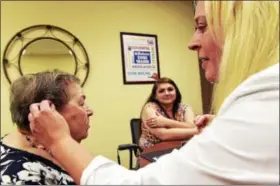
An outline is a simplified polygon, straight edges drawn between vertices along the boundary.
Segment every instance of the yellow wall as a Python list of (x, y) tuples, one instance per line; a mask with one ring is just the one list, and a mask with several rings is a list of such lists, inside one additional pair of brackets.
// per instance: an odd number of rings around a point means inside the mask
[[(191, 2), (175, 1), (125, 1), (121, 2), (107, 1), (100, 2), (86, 1), (81, 2), (75, 1), (33, 1), (24, 2), (16, 1), (3, 1), (1, 4), (1, 57), (8, 41), (16, 32), (26, 27), (37, 24), (49, 24), (58, 26), (64, 28), (77, 36), (84, 45), (89, 55), (91, 68), (88, 80), (84, 86), (84, 90), (87, 95), (87, 102), (94, 109), (95, 113), (91, 120), (90, 136), (83, 143), (87, 149), (96, 154), (102, 154), (116, 161), (116, 149), (118, 144), (127, 143), (131, 141), (129, 122), (130, 118), (137, 117), (143, 104), (151, 90), (152, 85), (123, 85), (121, 59), (120, 39), (119, 32), (127, 32), (158, 34), (159, 55), (161, 75), (171, 77), (178, 84), (183, 96), (183, 102), (191, 105), (196, 112), (202, 113), (200, 82), (198, 65), (196, 53), (188, 51), (187, 45), (193, 33), (194, 28)], [(8, 93), (9, 85), (6, 80), (1, 69), (1, 136), (13, 130), (9, 112)], [(121, 156), (126, 163), (128, 157), (126, 153), (122, 153)]]

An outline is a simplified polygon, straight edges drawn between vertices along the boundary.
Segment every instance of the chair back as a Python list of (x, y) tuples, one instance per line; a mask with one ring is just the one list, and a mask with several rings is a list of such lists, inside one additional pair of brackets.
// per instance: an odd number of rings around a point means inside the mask
[(139, 118), (133, 118), (130, 120), (130, 124), (132, 139), (132, 143), (139, 145), (139, 141), (141, 133), (141, 119)]

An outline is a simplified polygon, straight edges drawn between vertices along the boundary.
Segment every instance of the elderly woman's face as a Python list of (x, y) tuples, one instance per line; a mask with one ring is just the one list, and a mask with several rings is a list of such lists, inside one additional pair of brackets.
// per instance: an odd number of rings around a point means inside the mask
[(88, 135), (88, 129), (90, 128), (89, 121), (89, 117), (93, 115), (93, 111), (85, 104), (85, 96), (80, 85), (79, 85), (75, 83), (72, 83), (67, 86), (67, 95), (68, 95), (70, 99), (68, 103), (62, 107), (62, 108), (60, 112), (61, 114), (66, 120), (69, 125), (71, 135), (75, 140), (79, 142), (83, 139), (85, 139)]
[(217, 45), (214, 41), (212, 36), (207, 28), (207, 23), (205, 13), (204, 1), (199, 1), (196, 8), (195, 17), (195, 22), (196, 30), (192, 39), (190, 43), (189, 44), (189, 48), (190, 50), (194, 50), (198, 52), (199, 60), (205, 72), (205, 76), (208, 81), (210, 82), (214, 82), (217, 80), (218, 76), (218, 69), (220, 61), (221, 55), (221, 47)]

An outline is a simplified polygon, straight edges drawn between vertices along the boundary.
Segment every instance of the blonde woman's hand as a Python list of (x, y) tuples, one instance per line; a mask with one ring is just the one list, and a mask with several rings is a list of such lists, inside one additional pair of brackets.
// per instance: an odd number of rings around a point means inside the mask
[(30, 127), (34, 137), (38, 140), (38, 142), (48, 149), (52, 149), (50, 148), (57, 143), (62, 139), (64, 139), (70, 137), (70, 130), (68, 125), (66, 121), (63, 116), (58, 113), (55, 108), (55, 106), (49, 101), (45, 100), (40, 103), (35, 103), (30, 105), (30, 112), (28, 116), (29, 121), (30, 123)]
[(194, 121), (195, 124), (199, 130), (200, 131), (206, 127), (213, 119), (215, 116), (216, 115), (206, 114), (204, 115), (197, 115)]

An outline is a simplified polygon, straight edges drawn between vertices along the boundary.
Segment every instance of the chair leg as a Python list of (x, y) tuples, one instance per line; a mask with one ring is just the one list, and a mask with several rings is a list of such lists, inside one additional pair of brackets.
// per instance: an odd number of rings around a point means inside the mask
[(119, 165), (121, 165), (120, 155), (119, 154), (119, 150), (117, 150), (117, 160)]
[(129, 169), (132, 170), (133, 164), (132, 150), (130, 150), (129, 153), (129, 161), (130, 161), (129, 165)]

